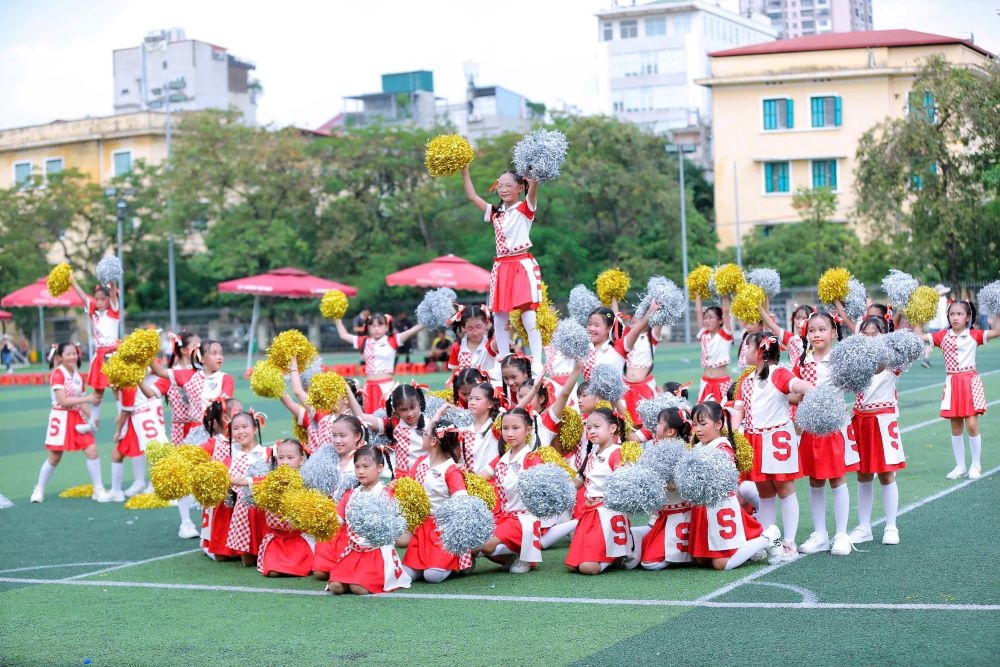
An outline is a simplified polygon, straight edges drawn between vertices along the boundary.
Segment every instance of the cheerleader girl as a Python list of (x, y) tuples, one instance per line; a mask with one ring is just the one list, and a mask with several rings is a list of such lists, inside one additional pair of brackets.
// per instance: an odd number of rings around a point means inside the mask
[(440, 535), (433, 513), (443, 502), (452, 496), (468, 494), (460, 465), (460, 447), (459, 428), (449, 421), (439, 419), (433, 421), (423, 435), (425, 452), (412, 468), (409, 475), (424, 486), (430, 500), (432, 513), (415, 530), (410, 538), (403, 561), (403, 569), (413, 581), (422, 578), (429, 583), (440, 583), (449, 577), (453, 572), (469, 568), (472, 564), (471, 555), (457, 556), (448, 552), (441, 546)]
[[(956, 464), (955, 468), (945, 476), (949, 479), (957, 479), (967, 474), (970, 479), (979, 479), (982, 475), (981, 457), (982, 441), (977, 417), (986, 412), (986, 402), (982, 381), (976, 369), (976, 351), (977, 347), (1000, 335), (1000, 317), (995, 318), (991, 329), (985, 331), (973, 329), (976, 319), (976, 308), (971, 301), (953, 301), (948, 307), (947, 314), (950, 327), (924, 336), (928, 343), (940, 348), (944, 357), (946, 376), (940, 412), (940, 416), (949, 419), (951, 424), (952, 446)], [(966, 470), (964, 430), (968, 430), (971, 455), (971, 466)], [(922, 333), (919, 327), (913, 327), (918, 334)]]
[[(255, 565), (260, 542), (266, 532), (262, 514), (238, 497), (229, 513), (229, 520), (225, 521), (224, 503), (216, 508), (218, 514), (213, 517), (213, 532), (209, 551), (217, 556), (228, 556), (239, 555), (245, 568)], [(268, 461), (272, 455), (270, 449), (263, 446), (261, 439), (261, 431), (265, 417), (252, 411), (237, 413), (229, 423), (229, 437), (231, 444), (229, 470), (234, 492), (240, 487), (252, 487), (253, 480), (245, 476), (250, 465), (262, 461)]]
[[(820, 436), (804, 431), (801, 435), (799, 443), (799, 462), (801, 475), (809, 477), (810, 486), (809, 495), (814, 528), (806, 542), (799, 546), (799, 554), (810, 554), (829, 550), (832, 555), (845, 556), (851, 553), (852, 547), (847, 532), (849, 509), (849, 493), (845, 483), (847, 470), (844, 435), (839, 431), (824, 436)], [(824, 311), (811, 314), (807, 322), (807, 347), (793, 371), (798, 376), (816, 387), (829, 382), (829, 355), (832, 349), (834, 335), (840, 340), (840, 330), (834, 317)], [(835, 532), (832, 545), (826, 527), (826, 510), (825, 487), (828, 480), (832, 490), (834, 503)]]
[(49, 454), (41, 467), (37, 482), (30, 497), (31, 503), (41, 503), (44, 499), (44, 489), (65, 451), (83, 451), (93, 486), (92, 500), (103, 503), (110, 502), (112, 497), (103, 486), (99, 456), (91, 429), (77, 428), (86, 426), (89, 407), (100, 403), (100, 397), (96, 394), (86, 394), (83, 378), (79, 371), (80, 353), (76, 345), (68, 342), (62, 342), (53, 346), (49, 356), (50, 366), (55, 368), (50, 376), (51, 405), (44, 444)]
[(474, 386), (483, 383), (491, 383), (491, 378), (484, 372), (476, 368), (469, 368), (459, 371), (454, 375), (452, 381), (453, 403), (458, 407), (464, 409), (468, 409), (468, 398)]
[(795, 307), (790, 316), (790, 330), (784, 330), (769, 311), (767, 301), (758, 305), (764, 329), (775, 334), (779, 341), (782, 348), (786, 349), (789, 361), (794, 364), (801, 356), (803, 351), (804, 328), (809, 317), (814, 311), (812, 307), (805, 305), (799, 305)]
[(367, 443), (367, 432), (362, 421), (358, 418), (351, 415), (339, 415), (331, 424), (331, 443), (339, 456), (339, 467), (342, 475), (352, 476), (355, 472), (354, 463), (356, 451)]
[(627, 354), (625, 363), (624, 378), (627, 389), (625, 396), (626, 406), (634, 423), (640, 423), (637, 407), (639, 401), (653, 398), (657, 392), (658, 388), (653, 371), (655, 351), (660, 341), (662, 327), (656, 326), (639, 334), (632, 348)]
[[(766, 550), (769, 559), (776, 558), (781, 549), (780, 531), (772, 524), (762, 531), (760, 523), (742, 508), (735, 493), (731, 493), (727, 499), (713, 506), (694, 505), (691, 509), (690, 529), (691, 539), (690, 551), (692, 558), (703, 563), (710, 561), (712, 567), (717, 570), (731, 570), (741, 565), (762, 550)], [(695, 406), (691, 413), (695, 435), (701, 446), (715, 447), (723, 451), (735, 462), (735, 444), (731, 437), (732, 429), (728, 415), (716, 401), (708, 401)], [(724, 425), (728, 430), (729, 436), (722, 436)]]
[(492, 318), (486, 305), (476, 307), (460, 305), (450, 322), (456, 337), (449, 354), (448, 367), (453, 373), (452, 378), (459, 372), (466, 369), (475, 368), (488, 374), (492, 372), (496, 364), (497, 350), (492, 325)]
[(494, 422), (500, 414), (504, 402), (501, 390), (484, 381), (473, 388), (468, 397), (468, 409), (474, 420), (473, 424), (463, 429), (461, 434), (463, 463), (468, 470), (482, 474), (497, 457), (503, 453), (500, 429), (494, 428)]
[(385, 404), (387, 416), (383, 418), (364, 412), (354, 396), (348, 393), (348, 400), (352, 410), (363, 422), (370, 424), (377, 433), (383, 433), (393, 443), (395, 462), (394, 468), (396, 476), (411, 476), (410, 472), (418, 459), (425, 453), (424, 446), (426, 442), (424, 435), (426, 421), (423, 413), (426, 408), (425, 399), (422, 389), (414, 384), (395, 386)]
[(289, 382), (292, 393), (283, 393), (279, 399), (284, 406), (291, 414), (297, 426), (306, 430), (306, 442), (302, 443), (308, 456), (324, 444), (330, 444), (332, 436), (331, 431), (333, 422), (338, 414), (325, 411), (314, 410), (308, 403), (308, 395), (303, 383), (295, 358), (290, 359), (289, 370)]
[(713, 400), (721, 404), (725, 402), (726, 391), (731, 383), (727, 368), (730, 361), (730, 355), (733, 342), (733, 335), (730, 326), (729, 296), (721, 296), (721, 306), (710, 306), (703, 309), (700, 296), (695, 296), (695, 308), (698, 318), (699, 331), (697, 336), (701, 344), (701, 363), (703, 370), (698, 398), (698, 402)]
[[(257, 569), (263, 575), (269, 577), (291, 576), (302, 577), (310, 574), (313, 558), (314, 539), (296, 529), (288, 522), (270, 511), (265, 511), (265, 517), (268, 531), (264, 536), (258, 549)], [(296, 439), (280, 439), (275, 444), (273, 449), (276, 466), (285, 465), (297, 471), (306, 460), (305, 447)]]
[[(488, 307), (494, 315), (494, 328), (497, 349), (502, 357), (510, 352), (510, 337), (508, 326), (510, 310), (519, 310), (533, 358), (533, 374), (540, 375), (544, 372), (542, 339), (537, 326), (536, 310), (541, 301), (541, 271), (529, 249), (533, 246), (530, 238), (537, 202), (537, 180), (524, 178), (512, 171), (504, 171), (495, 182), (493, 187), (500, 199), (500, 204), (491, 205), (476, 193), (467, 167), (462, 170), (465, 195), (484, 215), (484, 221), (492, 224), (495, 234), (496, 255), (492, 269)], [(523, 201), (518, 200), (522, 192), (526, 195)]]
[(524, 407), (537, 423), (534, 430), (537, 443), (534, 448), (554, 445), (561, 453), (563, 449), (559, 440), (559, 432), (563, 413), (570, 401), (578, 378), (582, 371), (582, 366), (578, 361), (559, 389), (553, 401), (550, 395), (551, 387), (543, 382), (527, 383), (522, 384), (518, 391), (518, 407)]
[(91, 413), (90, 426), (96, 432), (100, 419), (100, 406), (105, 389), (109, 386), (107, 378), (102, 369), (105, 357), (115, 351), (119, 343), (120, 321), (118, 288), (115, 282), (106, 287), (102, 285), (95, 286), (93, 298), (80, 287), (75, 278), (71, 278), (71, 286), (85, 304), (96, 349), (92, 361), (91, 369), (86, 382), (95, 390), (96, 399)]
[[(158, 362), (154, 362), (150, 367), (155, 375), (170, 382), (170, 387), (179, 387), (181, 397), (186, 395), (189, 409), (184, 412), (184, 417), (187, 421), (180, 422), (181, 441), (194, 428), (200, 424), (201, 416), (210, 403), (220, 397), (231, 398), (235, 395), (235, 385), (233, 377), (221, 371), (224, 360), (223, 349), (220, 342), (215, 340), (203, 340), (199, 349), (201, 368), (196, 370), (186, 369), (163, 368)], [(164, 383), (159, 383), (155, 386), (161, 394)], [(172, 421), (175, 425), (179, 421), (177, 416), (172, 416)], [(175, 427), (172, 423), (172, 435)]]
[(326, 590), (337, 595), (349, 592), (358, 595), (387, 592), (401, 588), (410, 588), (411, 578), (404, 570), (394, 546), (372, 547), (346, 523), (347, 512), (352, 499), (363, 493), (390, 495), (380, 480), (386, 462), (382, 448), (371, 445), (366, 445), (354, 452), (353, 465), (360, 484), (357, 488), (347, 490), (338, 502), (337, 513), (342, 527), (334, 540), (338, 550), (330, 567)]
[(648, 317), (659, 309), (659, 304), (653, 299), (649, 308), (644, 316), (635, 320), (630, 328), (625, 329), (620, 317), (611, 309), (603, 307), (595, 308), (588, 317), (586, 329), (591, 340), (592, 348), (583, 366), (583, 377), (589, 381), (592, 369), (599, 364), (611, 364), (624, 374), (628, 354), (634, 347), (638, 338), (648, 327)]
[[(162, 401), (158, 398), (150, 398), (145, 394), (153, 392), (148, 387), (140, 392), (139, 387), (124, 387), (117, 391), (119, 408), (114, 439), (115, 447), (111, 456), (111, 492), (113, 502), (120, 502), (142, 492), (146, 485), (145, 476), (146, 459), (144, 453), (146, 446), (153, 441), (164, 442), (166, 438)], [(125, 458), (131, 458), (134, 481), (127, 490), (122, 490)], [(140, 384), (144, 385), (153, 380), (156, 376), (149, 376)]]
[(522, 574), (531, 570), (532, 566), (542, 561), (541, 522), (527, 510), (516, 484), (521, 472), (542, 463), (530, 444), (533, 432), (533, 420), (524, 408), (515, 408), (503, 416), (502, 435), (507, 451), (493, 460), (482, 475), (493, 480), (499, 496), (500, 505), (496, 514), (496, 528), (493, 534), (482, 547), (482, 553), (514, 574)]
[[(860, 458), (857, 476), (857, 509), (859, 524), (849, 535), (852, 545), (872, 541), (871, 518), (873, 503), (873, 479), (878, 474), (886, 520), (881, 543), (893, 545), (899, 543), (899, 531), (896, 525), (899, 497), (895, 476), (896, 471), (906, 467), (899, 430), (897, 383), (901, 371), (892, 369), (882, 369), (874, 376), (869, 387), (857, 396), (853, 411), (852, 424)], [(887, 333), (892, 327), (891, 321), (878, 316), (870, 316), (863, 320), (860, 327), (861, 334), (873, 337)]]
[(422, 324), (417, 324), (398, 334), (390, 334), (393, 328), (391, 315), (380, 313), (373, 313), (366, 319), (362, 336), (348, 333), (341, 320), (336, 320), (335, 325), (341, 339), (361, 351), (364, 362), (365, 381), (364, 392), (364, 406), (366, 411), (373, 412), (383, 405), (386, 395), (393, 389), (396, 358), (396, 350), (408, 340), (424, 328)]
[(167, 369), (177, 380), (176, 384), (165, 378), (159, 378), (157, 386), (161, 393), (166, 395), (171, 414), (171, 442), (176, 445), (184, 444), (184, 424), (196, 421), (201, 418), (203, 410), (201, 405), (192, 401), (182, 386), (198, 370), (196, 362), (201, 344), (200, 336), (182, 330), (181, 334), (168, 334), (172, 345), (172, 353), (168, 361)]
[[(209, 455), (212, 460), (223, 462), (228, 468), (231, 461), (231, 444), (228, 436), (230, 423), (233, 417), (244, 410), (239, 400), (219, 398), (209, 405), (203, 417), (203, 428), (208, 435), (207, 439), (201, 446)], [(178, 500), (177, 506), (180, 514), (181, 522), (177, 535), (183, 539), (200, 536), (201, 547), (206, 554), (214, 558), (209, 550), (213, 529), (213, 519), (217, 518), (218, 507), (203, 507), (200, 533), (190, 519), (190, 509), (194, 501), (193, 496), (189, 495)], [(221, 508), (226, 526), (231, 516), (231, 503)]]

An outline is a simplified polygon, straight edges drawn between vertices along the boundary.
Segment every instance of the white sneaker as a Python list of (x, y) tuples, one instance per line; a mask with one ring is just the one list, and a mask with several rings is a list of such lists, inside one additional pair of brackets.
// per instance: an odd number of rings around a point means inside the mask
[(750, 557), (750, 562), (759, 562), (764, 560), (768, 558), (768, 555), (766, 549), (765, 550), (761, 550), (757, 552)]
[(146, 486), (144, 487), (140, 493), (145, 494), (151, 494), (155, 493), (152, 483), (153, 482), (147, 482)]
[(790, 562), (798, 559), (800, 556), (797, 545), (792, 541), (784, 541), (782, 544), (782, 553), (780, 557), (780, 562)]
[(107, 490), (102, 487), (95, 487), (91, 497), (93, 500), (99, 503), (107, 503), (113, 501), (112, 494)]
[(30, 503), (40, 503), (44, 501), (44, 490), (41, 486), (36, 486), (33, 490), (30, 497)]
[(511, 566), (509, 571), (513, 574), (523, 574), (529, 572), (531, 569), (531, 563), (518, 559), (517, 558)]
[(971, 480), (976, 480), (982, 478), (982, 469), (980, 464), (974, 464), (969, 467), (968, 473), (968, 478)]
[(91, 433), (93, 429), (92, 428), (91, 424), (87, 423), (82, 424), (76, 424), (75, 429), (76, 433), (80, 434), (84, 434)]
[(952, 480), (958, 479), (966, 475), (967, 471), (964, 466), (956, 466), (953, 470), (946, 475), (946, 478)]
[(832, 555), (837, 556), (844, 556), (849, 555), (853, 549), (851, 541), (847, 533), (839, 533), (834, 536), (831, 548), (830, 549)]
[(196, 527), (191, 521), (185, 521), (180, 526), (178, 532), (178, 537), (184, 539), (196, 538), (200, 535), (200, 531)]
[(852, 544), (857, 544), (869, 542), (873, 540), (873, 537), (870, 525), (866, 526), (862, 525), (858, 525), (848, 535), (849, 539)]
[(98, 432), (100, 423), (98, 419), (93, 419), (86, 424), (90, 427), (90, 432), (97, 434), (96, 433)]
[(624, 569), (631, 570), (636, 568), (639, 564), (641, 560), (641, 553), (634, 549), (626, 556), (622, 557), (621, 565)]
[(898, 527), (894, 526), (885, 526), (881, 544), (890, 545), (898, 545), (900, 540)]
[(822, 532), (812, 532), (808, 540), (798, 547), (799, 553), (807, 555), (830, 550), (832, 545), (829, 540), (828, 533)]
[(130, 498), (143, 492), (146, 486), (146, 482), (135, 481), (124, 491), (124, 495), (126, 498)]
[(109, 494), (111, 499), (110, 502), (122, 503), (125, 502), (126, 498), (125, 494), (121, 491), (110, 491)]
[(765, 553), (769, 564), (774, 564), (780, 561), (783, 549), (782, 548), (781, 533), (777, 526), (772, 524), (763, 531), (762, 535), (767, 538), (770, 542), (765, 548)]

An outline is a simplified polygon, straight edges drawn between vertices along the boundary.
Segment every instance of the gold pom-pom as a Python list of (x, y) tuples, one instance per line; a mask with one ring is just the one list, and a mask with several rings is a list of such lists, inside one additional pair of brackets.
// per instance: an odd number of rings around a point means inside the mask
[(334, 289), (326, 292), (322, 298), (320, 305), (320, 311), (323, 317), (333, 320), (338, 320), (344, 317), (348, 307), (348, 299), (345, 293), (339, 290)]
[(697, 296), (704, 300), (709, 299), (711, 296), (709, 285), (712, 274), (712, 269), (705, 265), (699, 265), (688, 274), (687, 279), (689, 298), (693, 301)]
[(303, 426), (293, 419), (292, 431), (295, 438), (296, 439), (305, 446), (308, 446), (308, 431), (307, 427)]
[(269, 473), (261, 480), (253, 485), (252, 497), (257, 506), (281, 515), (282, 511), (282, 502), (284, 494), (289, 490), (303, 489), (304, 485), (298, 471), (287, 466), (282, 465)]
[[(540, 286), (541, 300), (536, 311), (536, 326), (541, 336), (543, 346), (549, 345), (559, 321), (558, 312), (553, 306), (548, 296), (546, 283), (542, 282)], [(516, 334), (524, 341), (528, 340), (527, 332), (521, 320), (521, 310), (513, 310), (508, 321)], [(537, 354), (533, 349), (531, 354)]]
[(393, 487), (393, 497), (398, 501), (401, 513), (407, 523), (408, 529), (411, 533), (424, 521), (431, 511), (431, 505), (427, 492), (421, 484), (412, 478), (402, 477), (395, 481)]
[(116, 352), (124, 362), (144, 368), (148, 366), (155, 360), (161, 349), (160, 335), (156, 330), (143, 328), (135, 330), (123, 339)]
[(174, 445), (170, 443), (161, 441), (152, 441), (146, 444), (144, 452), (147, 462), (151, 466), (155, 465), (161, 459), (172, 454), (174, 450)]
[(281, 515), (291, 522), (294, 528), (310, 535), (320, 541), (327, 541), (331, 539), (339, 528), (336, 503), (317, 489), (303, 489), (289, 489), (283, 494)]
[(756, 372), (756, 366), (750, 365), (743, 369), (741, 373), (735, 381), (736, 391), (735, 389), (734, 400), (739, 400), (743, 398), (741, 391), (742, 381), (748, 376)]
[(434, 396), (441, 399), (450, 404), (454, 404), (454, 395), (452, 389), (446, 389), (434, 390), (424, 390), (425, 397)]
[(847, 296), (849, 292), (848, 281), (852, 279), (853, 275), (846, 268), (838, 267), (829, 269), (823, 273), (818, 282), (818, 296), (820, 301), (824, 303), (831, 303), (838, 300), (843, 301)]
[(116, 388), (129, 387), (136, 387), (144, 380), (147, 374), (147, 366), (141, 366), (127, 363), (116, 351), (103, 366), (102, 370), (111, 386)]
[(621, 446), (621, 463), (624, 465), (628, 465), (635, 464), (641, 455), (643, 450), (639, 443), (632, 441), (624, 441)]
[(581, 442), (584, 430), (582, 417), (578, 411), (569, 407), (565, 407), (561, 414), (561, 419), (558, 436), (560, 448), (565, 454), (576, 450), (579, 446)]
[(425, 163), (429, 174), (433, 177), (445, 176), (457, 173), (470, 164), (475, 155), (471, 146), (465, 138), (455, 134), (449, 135), (440, 135), (433, 138), (426, 144)]
[(273, 340), (267, 351), (267, 357), (270, 362), (286, 373), (289, 368), (291, 359), (294, 357), (300, 370), (308, 368), (313, 360), (318, 356), (317, 350), (301, 332), (295, 329), (291, 329), (279, 333)]
[(629, 289), (631, 283), (629, 275), (617, 268), (606, 270), (597, 276), (595, 283), (595, 290), (598, 297), (604, 306), (611, 307), (612, 299), (616, 299), (620, 302), (623, 300)]
[(759, 310), (759, 306), (766, 300), (766, 294), (762, 288), (752, 283), (744, 283), (738, 290), (731, 304), (731, 311), (734, 316), (741, 321), (747, 323), (760, 323), (762, 320)]
[(60, 263), (51, 270), (47, 278), (47, 289), (52, 296), (57, 297), (67, 292), (72, 286), (72, 271), (69, 263)]
[(191, 493), (192, 487), (191, 470), (192, 466), (183, 456), (171, 455), (160, 460), (151, 468), (150, 477), (156, 495), (165, 500), (176, 500)]
[(315, 374), (309, 385), (307, 401), (314, 409), (325, 412), (332, 412), (347, 395), (348, 387), (346, 380), (337, 373), (330, 371)]
[(467, 489), (469, 495), (482, 499), (491, 511), (495, 509), (497, 502), (497, 498), (494, 488), (490, 482), (478, 474), (470, 472), (463, 472)]
[(174, 456), (178, 456), (185, 460), (191, 466), (195, 466), (210, 462), (210, 455), (199, 445), (183, 444), (174, 447)]
[(571, 479), (577, 475), (577, 471), (571, 467), (562, 454), (560, 454), (553, 446), (545, 446), (537, 449), (534, 453), (537, 454), (543, 463), (555, 464), (559, 466), (569, 474)]
[(751, 444), (744, 434), (739, 431), (734, 432), (735, 450), (735, 461), (737, 468), (740, 473), (748, 473), (752, 469), (753, 461), (753, 449)]
[[(627, 411), (623, 415), (619, 415), (624, 423), (625, 432), (620, 435), (624, 438), (630, 433), (635, 430), (635, 425)], [(597, 402), (595, 408), (605, 408), (614, 412), (616, 409), (608, 400), (602, 399)]]
[(191, 475), (193, 497), (204, 507), (213, 507), (223, 502), (228, 494), (231, 487), (229, 472), (227, 467), (222, 461), (210, 461), (193, 467)]
[(127, 510), (141, 510), (158, 509), (170, 507), (171, 503), (158, 497), (155, 493), (142, 493), (127, 499), (122, 507)]
[(283, 371), (268, 360), (262, 360), (256, 362), (249, 380), (250, 388), (255, 394), (264, 398), (278, 399), (285, 393), (285, 380)]
[(714, 275), (716, 291), (720, 296), (724, 296), (736, 294), (745, 281), (743, 273), (739, 266), (731, 263), (727, 263), (715, 268)]
[(93, 493), (93, 484), (85, 484), (68, 488), (58, 494), (60, 498), (90, 498)]
[(502, 421), (503, 415), (501, 412), (495, 419), (492, 426), (492, 430), (496, 432), (500, 432), (502, 427)]
[(925, 324), (936, 316), (939, 299), (939, 295), (934, 288), (926, 286), (919, 286), (911, 293), (910, 298), (903, 312), (907, 319), (911, 324), (921, 326)]

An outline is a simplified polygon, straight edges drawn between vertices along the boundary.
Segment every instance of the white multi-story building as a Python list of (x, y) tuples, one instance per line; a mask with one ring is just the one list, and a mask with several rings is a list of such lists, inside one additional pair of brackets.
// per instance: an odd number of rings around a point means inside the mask
[(149, 32), (139, 46), (114, 50), (113, 54), (114, 76), (114, 110), (116, 114), (150, 110), (161, 110), (169, 103), (171, 110), (236, 109), (242, 113), (243, 123), (256, 125), (257, 97), (260, 91), (259, 83), (249, 77), (255, 64), (234, 56), (224, 47), (186, 38), (181, 28)]
[(765, 16), (757, 14), (749, 18), (705, 0), (662, 0), (641, 4), (618, 2), (613, 7), (597, 12), (600, 62), (605, 74), (600, 79), (599, 91), (601, 106), (617, 118), (638, 124), (651, 131), (670, 135), (675, 143), (695, 145), (695, 151), (690, 158), (710, 171), (712, 166), (711, 129), (711, 90), (694, 82), (710, 74), (709, 52), (775, 40), (776, 33)]
[(739, 0), (739, 12), (745, 15), (751, 12), (766, 14), (771, 21), (773, 27), (778, 30), (780, 39), (792, 38), (816, 34), (867, 31), (873, 29), (872, 0)]

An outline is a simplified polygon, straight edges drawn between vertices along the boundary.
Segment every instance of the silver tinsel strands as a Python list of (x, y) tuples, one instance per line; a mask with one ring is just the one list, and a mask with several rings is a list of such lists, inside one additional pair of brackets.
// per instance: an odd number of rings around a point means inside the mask
[(300, 379), (304, 390), (308, 390), (310, 384), (314, 376), (322, 371), (322, 360), (317, 356), (305, 370), (300, 369)]
[(655, 431), (659, 415), (662, 410), (670, 408), (684, 408), (690, 410), (690, 404), (686, 400), (671, 393), (665, 393), (658, 394), (650, 399), (641, 399), (637, 404), (637, 411), (642, 421), (642, 425), (651, 432)]
[(475, 419), (468, 410), (456, 407), (449, 407), (443, 415), (442, 419), (450, 422), (461, 428), (471, 427), (474, 423)]
[(440, 534), (442, 547), (451, 554), (461, 555), (470, 550), (482, 546), (495, 530), (495, 518), (484, 502), (479, 498), (464, 494), (453, 496), (445, 501), (433, 512)]
[(867, 295), (865, 287), (861, 282), (854, 278), (848, 280), (848, 294), (843, 303), (845, 311), (850, 318), (856, 322), (860, 322), (864, 315), (867, 309)]
[(640, 318), (645, 315), (650, 305), (651, 301), (655, 299), (659, 305), (659, 309), (650, 317), (649, 322), (650, 327), (673, 324), (682, 318), (688, 303), (685, 293), (672, 281), (661, 276), (654, 276), (647, 282), (647, 291), (636, 308), (635, 315)]
[(591, 339), (585, 328), (574, 319), (564, 319), (559, 322), (553, 335), (551, 345), (564, 357), (575, 360), (585, 360), (590, 353), (591, 345)]
[(882, 289), (887, 295), (890, 302), (896, 310), (904, 309), (907, 305), (911, 294), (919, 285), (918, 281), (909, 274), (895, 269), (890, 269), (889, 273), (882, 281)]
[(118, 284), (123, 272), (121, 263), (116, 256), (105, 256), (98, 262), (95, 272), (99, 283), (103, 285)]
[(339, 465), (339, 456), (333, 446), (329, 444), (325, 444), (316, 449), (306, 462), (300, 466), (300, 475), (305, 486), (316, 489), (328, 496), (332, 496), (339, 486), (341, 477)]
[(666, 504), (666, 494), (663, 481), (653, 470), (637, 465), (620, 466), (609, 476), (605, 485), (604, 505), (612, 511), (631, 515), (651, 512)]
[(840, 430), (846, 426), (849, 420), (847, 409), (841, 390), (831, 385), (822, 385), (807, 393), (796, 411), (795, 423), (803, 430), (818, 435), (826, 435)]
[(979, 310), (991, 315), (996, 315), (1000, 314), (1000, 281), (995, 281), (985, 286), (978, 292), (977, 299), (977, 305)]
[(564, 134), (558, 131), (539, 129), (526, 135), (515, 147), (513, 153), (513, 162), (516, 172), (526, 178), (534, 178), (540, 181), (549, 181), (558, 177), (567, 152), (568, 143)]
[(637, 464), (654, 472), (661, 480), (662, 485), (672, 481), (676, 465), (688, 450), (684, 442), (676, 438), (657, 440), (646, 444)]
[(345, 513), (345, 520), (350, 529), (361, 537), (369, 546), (380, 547), (393, 544), (406, 528), (406, 521), (400, 516), (398, 503), (382, 493), (370, 493), (354, 491), (348, 501)]
[(681, 497), (688, 503), (710, 507), (724, 500), (738, 487), (738, 472), (732, 459), (724, 452), (714, 447), (697, 446), (687, 451), (678, 463), (674, 472), (674, 482)]
[(208, 441), (210, 436), (208, 432), (203, 426), (199, 425), (191, 430), (184, 438), (184, 444), (200, 445)]
[(914, 361), (922, 357), (924, 353), (924, 344), (920, 337), (911, 330), (904, 329), (889, 333), (879, 337), (886, 350), (888, 358), (887, 362), (888, 368), (901, 371), (908, 370)]
[(578, 284), (572, 288), (569, 294), (567, 307), (571, 317), (574, 320), (582, 326), (586, 326), (590, 313), (602, 306), (600, 300), (596, 294), (583, 284)]
[(353, 474), (342, 474), (340, 478), (340, 482), (332, 497), (334, 500), (339, 502), (340, 499), (347, 490), (356, 488), (360, 485), (357, 477)]
[(454, 304), (457, 299), (457, 294), (451, 288), (443, 287), (427, 292), (415, 311), (418, 322), (429, 329), (434, 329), (445, 327), (455, 312)]
[(4, 495), (0, 493), (0, 510), (10, 508), (14, 506), (14, 503), (8, 498)]
[(438, 396), (430, 394), (425, 394), (425, 408), (423, 412), (423, 416), (428, 423), (427, 426), (430, 427), (430, 420), (441, 406), (445, 405), (446, 401)]
[(838, 343), (829, 355), (830, 383), (844, 390), (861, 393), (869, 386), (878, 368), (885, 360), (885, 351), (883, 346), (867, 335), (853, 335)]
[(591, 372), (589, 391), (600, 398), (608, 401), (614, 405), (626, 394), (626, 388), (623, 377), (620, 371), (610, 364), (605, 363), (595, 365)]
[[(249, 479), (263, 477), (270, 473), (272, 470), (270, 462), (265, 460), (256, 462), (249, 466), (244, 476)], [(251, 486), (240, 486), (238, 490), (239, 499), (249, 506), (255, 506), (252, 496)]]
[(762, 288), (769, 299), (777, 295), (781, 290), (781, 285), (780, 274), (776, 270), (769, 268), (759, 268), (749, 271), (746, 275), (746, 281)]
[(539, 518), (557, 516), (572, 509), (576, 500), (576, 489), (567, 472), (555, 464), (542, 464), (523, 470), (518, 477), (517, 488), (522, 499), (529, 512)]

